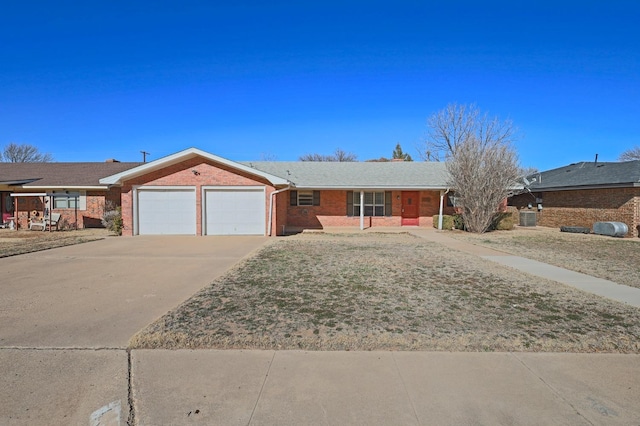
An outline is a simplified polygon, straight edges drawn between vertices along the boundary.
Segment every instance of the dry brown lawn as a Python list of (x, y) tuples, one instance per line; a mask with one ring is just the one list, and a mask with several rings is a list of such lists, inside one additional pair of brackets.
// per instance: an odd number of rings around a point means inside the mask
[(276, 240), (133, 337), (130, 344), (137, 348), (221, 348), (337, 350), (532, 351), (603, 352), (640, 353), (640, 310), (629, 306), (592, 295), (567, 286), (514, 271), (472, 255), (455, 251), (432, 242), (405, 234), (304, 234)]
[(531, 259), (612, 281), (617, 283), (640, 288), (640, 238), (616, 238), (592, 234), (577, 234), (562, 232), (557, 229), (539, 227), (525, 228), (520, 226), (510, 231), (496, 231), (483, 234), (473, 234), (461, 231), (451, 231), (446, 235), (462, 240)]
[(101, 229), (90, 229), (67, 231), (57, 231), (49, 232), (37, 231), (0, 229), (0, 258), (39, 251), (102, 239), (108, 236), (108, 231)]

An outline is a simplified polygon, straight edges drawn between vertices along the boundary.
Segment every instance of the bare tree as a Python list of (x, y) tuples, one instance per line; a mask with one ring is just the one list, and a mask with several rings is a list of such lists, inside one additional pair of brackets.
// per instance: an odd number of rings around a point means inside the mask
[(509, 143), (491, 141), (484, 142), (474, 136), (457, 146), (455, 154), (450, 157), (447, 166), (450, 177), (449, 183), (455, 190), (457, 203), (461, 208), (465, 226), (469, 232), (482, 233), (488, 230), (497, 214), (499, 205), (509, 194), (511, 189), (520, 175), (516, 154)]
[(522, 177), (526, 177), (539, 173), (539, 171), (537, 168), (528, 166), (530, 167), (520, 167), (519, 172), (519, 176)]
[(264, 152), (260, 153), (260, 161), (267, 161), (272, 162), (277, 161), (277, 155), (271, 152)]
[(482, 114), (474, 104), (466, 105), (460, 105), (452, 103), (442, 110), (429, 117), (427, 121), (428, 131), (427, 137), (419, 152), (424, 161), (438, 161), (445, 160), (455, 152), (457, 146), (467, 141), (473, 136), (483, 142), (491, 141), (512, 143), (515, 138), (516, 130), (510, 120), (501, 121), (496, 117), (490, 118), (487, 113)]
[(31, 162), (49, 162), (53, 161), (52, 155), (48, 153), (41, 153), (37, 147), (27, 144), (22, 144), (10, 143), (5, 146), (1, 155), (0, 156), (0, 161), (16, 163)]
[(515, 136), (515, 129), (510, 121), (501, 121), (496, 117), (491, 119), (487, 114), (483, 114), (473, 105), (469, 106), (450, 104), (443, 110), (430, 117), (428, 121), (430, 130), (424, 153), (429, 153), (427, 160), (434, 160), (446, 159), (449, 176), (449, 184), (456, 192), (456, 203), (461, 209), (466, 228), (471, 232), (482, 233), (488, 229), (498, 212), (498, 207), (502, 201), (506, 199), (520, 174), (516, 153), (512, 146)]
[(640, 160), (640, 146), (635, 146), (635, 147), (625, 150), (619, 157), (619, 161), (625, 161)]
[(357, 161), (357, 157), (354, 153), (347, 152), (339, 148), (334, 151), (334, 154), (326, 155), (316, 153), (310, 154), (305, 154), (299, 157), (299, 161), (314, 161), (318, 162), (322, 161), (331, 162), (352, 162)]

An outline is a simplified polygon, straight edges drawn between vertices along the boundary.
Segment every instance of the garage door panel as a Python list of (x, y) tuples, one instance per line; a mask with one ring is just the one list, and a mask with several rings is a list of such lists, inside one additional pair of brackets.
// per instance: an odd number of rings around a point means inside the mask
[(263, 189), (237, 189), (231, 190), (214, 189), (206, 191), (206, 235), (263, 235), (265, 228), (265, 194)]
[(140, 189), (138, 193), (138, 233), (142, 235), (172, 234), (177, 235), (196, 235), (196, 200), (195, 189)]

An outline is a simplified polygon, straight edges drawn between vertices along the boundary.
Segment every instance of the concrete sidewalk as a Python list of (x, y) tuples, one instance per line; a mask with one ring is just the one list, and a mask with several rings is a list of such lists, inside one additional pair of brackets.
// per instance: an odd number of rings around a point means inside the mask
[(479, 256), (485, 259), (526, 273), (562, 283), (591, 293), (636, 307), (640, 307), (640, 289), (620, 284), (607, 280), (594, 277), (537, 261), (529, 259), (466, 242), (458, 240), (448, 236), (444, 232), (433, 229), (426, 229), (422, 228), (409, 231), (413, 235), (427, 239), (450, 248)]
[(462, 424), (533, 425), (634, 425), (640, 423), (640, 355), (622, 355), (505, 353), (371, 352), (305, 352), (301, 351), (133, 350), (132, 355), (132, 391), (137, 425), (366, 425), (458, 425)]

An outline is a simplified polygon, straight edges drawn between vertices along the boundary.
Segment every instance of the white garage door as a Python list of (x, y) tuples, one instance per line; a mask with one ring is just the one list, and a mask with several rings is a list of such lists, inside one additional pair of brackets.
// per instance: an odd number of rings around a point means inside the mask
[(184, 189), (138, 189), (138, 231), (139, 235), (178, 234), (196, 235), (196, 189), (186, 188)]
[(265, 195), (264, 188), (209, 189), (205, 191), (206, 225), (206, 235), (265, 235)]

